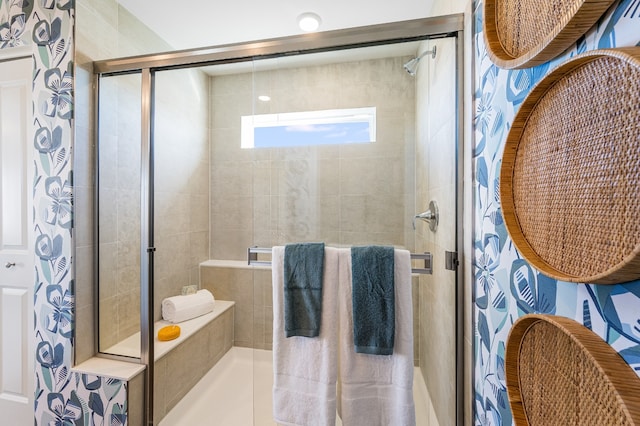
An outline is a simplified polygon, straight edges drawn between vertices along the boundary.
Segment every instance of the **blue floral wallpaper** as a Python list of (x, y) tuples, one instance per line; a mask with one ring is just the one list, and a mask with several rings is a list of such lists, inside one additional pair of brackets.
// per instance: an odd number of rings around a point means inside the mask
[(36, 264), (34, 288), (35, 360), (35, 424), (60, 425), (123, 425), (127, 423), (126, 384), (119, 380), (71, 372), (73, 353), (74, 310), (72, 189), (73, 105), (73, 32), (75, 7), (73, 0), (0, 0), (0, 50), (23, 46), (31, 46), (33, 54), (33, 121), (32, 126), (35, 169), (33, 184), (33, 224)]
[(525, 97), (538, 81), (558, 64), (579, 53), (593, 49), (640, 45), (640, 0), (624, 0), (616, 3), (586, 35), (577, 41), (575, 46), (553, 61), (533, 68), (520, 70), (502, 70), (493, 65), (487, 55), (482, 32), (482, 0), (474, 2), (474, 121), (475, 143), (473, 155), (474, 171), (474, 259), (475, 289), (474, 324), (475, 328), (474, 381), (475, 425), (509, 425), (513, 424), (505, 384), (505, 343), (511, 326), (518, 317), (528, 313), (548, 313), (572, 318), (590, 328), (615, 348), (640, 376), (640, 281), (610, 286), (558, 282), (543, 275), (534, 269), (520, 256), (508, 235), (503, 221), (499, 196), (499, 173), (504, 142), (514, 116)]

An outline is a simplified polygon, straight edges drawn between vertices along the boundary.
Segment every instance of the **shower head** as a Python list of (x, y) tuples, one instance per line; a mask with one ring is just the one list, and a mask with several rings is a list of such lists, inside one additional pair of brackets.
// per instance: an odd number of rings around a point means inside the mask
[(433, 49), (426, 51), (422, 52), (420, 55), (404, 64), (404, 68), (410, 75), (415, 76), (419, 63), (422, 58), (428, 54), (430, 54), (433, 59), (436, 55), (436, 46), (434, 46)]

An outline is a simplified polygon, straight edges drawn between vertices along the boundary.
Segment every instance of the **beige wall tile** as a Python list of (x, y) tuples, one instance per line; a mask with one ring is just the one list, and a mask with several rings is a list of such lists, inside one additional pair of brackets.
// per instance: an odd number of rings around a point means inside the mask
[(168, 362), (166, 357), (163, 357), (155, 362), (154, 367), (154, 419), (157, 421), (163, 418), (167, 414), (166, 403), (166, 393), (171, 391), (172, 383), (168, 380), (167, 366)]
[[(413, 142), (413, 122), (415, 107), (412, 97), (414, 81), (401, 72), (402, 58), (303, 68), (287, 69), (236, 76), (219, 76), (211, 79), (212, 143), (212, 199), (211, 217), (212, 229), (211, 254), (213, 258), (244, 259), (246, 247), (241, 248), (238, 241), (251, 245), (257, 241), (266, 246), (293, 241), (305, 241), (330, 238), (334, 243), (345, 243), (345, 236), (365, 230), (379, 239), (394, 234), (386, 243), (405, 244), (406, 210), (401, 208), (396, 216), (388, 214), (390, 207), (379, 213), (381, 206), (404, 206), (404, 198), (395, 195), (413, 192), (413, 165), (407, 171), (406, 160), (412, 160)], [(255, 104), (261, 113), (348, 107), (378, 106), (378, 137), (376, 143), (359, 146), (332, 146), (239, 150), (239, 133), (237, 129), (240, 113), (251, 113), (251, 77), (256, 81), (255, 92), (268, 90), (272, 100), (268, 106)], [(366, 219), (352, 213), (354, 201), (346, 195), (372, 195), (366, 201), (371, 208)], [(272, 197), (256, 199), (252, 206), (241, 198), (249, 189), (252, 193)], [(247, 98), (228, 106), (234, 92), (247, 93)], [(246, 163), (248, 151), (254, 151), (254, 156)], [(391, 199), (382, 199), (381, 194), (393, 194)], [(231, 89), (237, 84), (241, 85), (237, 90)], [(357, 212), (363, 210), (361, 202)]]
[(95, 288), (93, 275), (94, 271), (93, 266), (93, 257), (94, 253), (93, 246), (83, 246), (79, 247), (76, 247), (75, 256), (76, 267), (75, 276), (76, 293), (75, 304), (76, 308), (82, 308), (93, 304), (94, 288)]
[[(118, 249), (116, 243), (111, 243), (99, 245), (100, 255), (99, 271), (100, 281), (99, 296), (101, 300), (104, 299), (116, 296), (117, 295), (118, 273), (117, 265), (118, 259)], [(79, 292), (90, 290), (83, 286), (78, 289)], [(81, 297), (79, 294), (75, 297)]]
[(75, 337), (74, 354), (74, 362), (77, 364), (84, 362), (94, 355), (94, 325), (95, 305), (91, 304), (88, 304), (81, 307), (79, 306), (76, 307)]
[[(206, 231), (194, 231), (189, 233), (189, 240), (190, 246), (189, 250), (190, 256), (189, 264), (193, 265), (190, 269), (197, 271), (199, 270), (199, 263), (204, 261), (210, 259), (209, 252), (209, 233), (207, 229)], [(199, 278), (196, 281), (197, 284), (199, 282)], [(200, 277), (199, 276), (196, 272), (196, 277)]]
[(143, 425), (144, 397), (144, 373), (140, 373), (127, 383), (127, 409), (128, 407), (127, 419), (130, 425), (138, 424)]
[(118, 342), (118, 324), (114, 319), (118, 318), (118, 296), (114, 294), (108, 297), (102, 298), (99, 313), (100, 331), (100, 350), (104, 350)]
[(140, 229), (140, 193), (139, 189), (119, 189), (116, 195), (116, 200), (118, 208), (117, 223), (118, 227), (117, 232), (118, 241), (131, 241), (137, 238), (139, 239)]
[(87, 187), (78, 185), (74, 185), (74, 207), (87, 213), (79, 216), (74, 214), (74, 226), (77, 237), (75, 241), (77, 247), (87, 246), (91, 247), (93, 243), (94, 207), (94, 191), (92, 187)]
[(140, 295), (139, 288), (136, 288), (127, 293), (119, 293), (116, 299), (117, 307), (117, 316), (111, 318), (111, 322), (115, 318), (117, 319), (118, 333), (118, 341), (123, 340), (132, 335), (140, 331)]

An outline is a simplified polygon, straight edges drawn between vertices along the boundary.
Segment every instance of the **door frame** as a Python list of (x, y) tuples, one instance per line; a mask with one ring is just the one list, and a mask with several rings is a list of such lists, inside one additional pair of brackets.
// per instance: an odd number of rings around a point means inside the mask
[(11, 60), (31, 58), (32, 56), (32, 47), (29, 45), (25, 45), (23, 46), (14, 47), (6, 49), (0, 49), (0, 62), (10, 61)]
[[(93, 63), (95, 86), (99, 88), (99, 79), (104, 76), (141, 72), (146, 83), (142, 87), (141, 99), (144, 105), (141, 130), (143, 153), (153, 153), (153, 116), (151, 108), (153, 97), (153, 75), (157, 71), (248, 61), (279, 56), (328, 51), (400, 42), (448, 37), (456, 37), (456, 139), (455, 143), (456, 161), (455, 169), (456, 181), (456, 216), (455, 249), (457, 254), (455, 298), (456, 335), (455, 339), (456, 357), (456, 425), (464, 425), (464, 370), (464, 288), (463, 259), (464, 237), (463, 233), (464, 203), (464, 106), (464, 13), (390, 23), (255, 41), (97, 61)], [(141, 269), (141, 358), (146, 367), (144, 424), (153, 424), (153, 348), (154, 341), (152, 304), (153, 296), (153, 202), (153, 164), (150, 158), (143, 159), (142, 170), (147, 174), (142, 178), (141, 189), (143, 210), (141, 220)]]

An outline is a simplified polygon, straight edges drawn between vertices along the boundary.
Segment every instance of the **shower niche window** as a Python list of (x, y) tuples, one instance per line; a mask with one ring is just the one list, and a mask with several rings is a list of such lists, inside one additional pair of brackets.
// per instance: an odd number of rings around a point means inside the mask
[(310, 145), (325, 145), (376, 142), (376, 107), (371, 107), (359, 108), (339, 109), (286, 113), (253, 115), (241, 117), (241, 148), (259, 148), (288, 147)]

